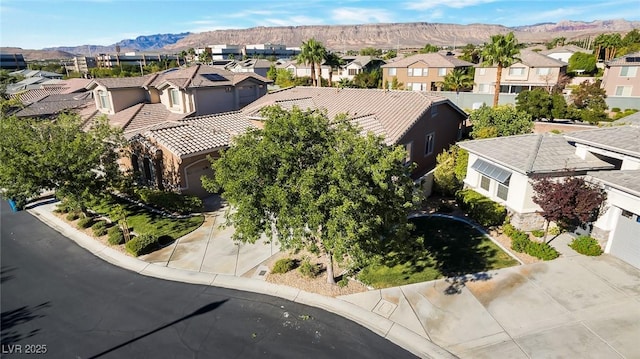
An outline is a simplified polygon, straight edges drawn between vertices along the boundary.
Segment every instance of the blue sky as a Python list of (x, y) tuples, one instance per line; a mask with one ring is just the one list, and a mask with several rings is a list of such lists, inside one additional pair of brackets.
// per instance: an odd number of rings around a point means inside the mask
[(31, 49), (59, 46), (100, 45), (109, 45), (121, 40), (159, 33), (200, 32), (222, 29), (232, 29), (262, 26), (280, 26), (379, 23), (402, 22), (429, 22), (462, 24), (481, 23), (514, 26), (565, 20), (590, 21), (597, 20), (622, 19), (640, 21), (640, 2), (636, 0), (570, 0), (558, 1), (536, 0), (365, 0), (264, 0), (260, 1), (242, 0), (187, 0), (181, 1), (159, 0), (70, 0), (64, 1), (0, 0), (0, 46), (13, 46)]

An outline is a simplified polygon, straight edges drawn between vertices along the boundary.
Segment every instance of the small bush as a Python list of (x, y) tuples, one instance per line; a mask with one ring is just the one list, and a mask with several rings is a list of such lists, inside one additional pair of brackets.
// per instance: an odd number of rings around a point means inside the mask
[(128, 252), (137, 257), (138, 256), (149, 253), (156, 249), (158, 246), (158, 239), (156, 236), (145, 234), (143, 234), (132, 239), (125, 244), (125, 248), (126, 248)]
[(345, 276), (343, 276), (337, 283), (338, 286), (342, 288), (346, 287), (349, 283), (349, 281), (347, 277)]
[(108, 243), (112, 245), (119, 245), (124, 243), (124, 236), (122, 231), (118, 226), (114, 226), (108, 230)]
[(548, 233), (554, 236), (561, 234), (562, 230), (557, 226), (553, 226), (555, 227), (551, 227), (548, 231)]
[(522, 252), (526, 252), (529, 244), (531, 242), (528, 235), (525, 233), (521, 231), (516, 230), (516, 232), (511, 236), (512, 242), (511, 246), (513, 250), (522, 253)]
[(531, 234), (535, 237), (540, 238), (544, 236), (544, 231), (542, 230), (535, 230), (531, 231)]
[(301, 263), (299, 268), (298, 269), (301, 274), (306, 277), (313, 278), (314, 278), (320, 274), (320, 266), (317, 264), (312, 264), (309, 259), (310, 258), (304, 258)]
[(550, 132), (554, 134), (560, 134), (563, 132), (560, 130), (556, 129), (552, 129)]
[(96, 221), (91, 227), (95, 236), (99, 237), (104, 235), (107, 234), (107, 225), (106, 221), (102, 220), (98, 221)]
[(95, 221), (91, 227), (91, 228), (95, 230), (96, 229), (104, 228), (105, 230), (107, 227), (107, 222), (104, 220), (97, 220), (99, 221)]
[(79, 218), (80, 217), (79, 213), (75, 212), (71, 212), (67, 214), (66, 219), (69, 221), (73, 221)]
[(611, 112), (615, 112), (616, 113), (621, 111), (621, 109), (617, 107), (615, 107), (611, 109)]
[(290, 271), (294, 269), (296, 264), (294, 260), (290, 258), (282, 258), (275, 262), (275, 263), (271, 271), (271, 273), (278, 274), (283, 274)]
[(546, 261), (547, 260), (551, 260), (556, 258), (560, 255), (555, 249), (546, 243), (536, 242), (530, 240), (526, 247), (526, 253), (530, 255)]
[(503, 225), (502, 230), (503, 228), (503, 233), (509, 237), (513, 237), (512, 236), (517, 230), (512, 224), (508, 223), (507, 223)]
[(571, 242), (569, 246), (576, 251), (581, 254), (589, 256), (598, 256), (603, 253), (602, 249), (597, 240), (593, 238), (588, 236), (583, 235), (576, 238)]
[(77, 223), (77, 227), (85, 229), (91, 227), (93, 223), (93, 219), (94, 218), (86, 216), (88, 217), (81, 218)]
[(505, 207), (470, 189), (467, 189), (456, 192), (456, 199), (462, 210), (481, 225), (485, 227), (490, 227), (499, 225), (504, 222), (506, 215), (506, 209)]

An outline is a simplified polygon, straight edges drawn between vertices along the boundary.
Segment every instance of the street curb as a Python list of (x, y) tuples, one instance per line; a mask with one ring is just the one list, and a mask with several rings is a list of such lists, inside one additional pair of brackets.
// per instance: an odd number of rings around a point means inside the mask
[(186, 283), (219, 287), (256, 293), (278, 297), (301, 304), (312, 306), (334, 313), (357, 323), (421, 358), (444, 359), (452, 359), (457, 357), (434, 343), (397, 323), (378, 315), (347, 301), (304, 291), (295, 288), (254, 279), (221, 274), (206, 273), (179, 269), (146, 262), (126, 255), (98, 242), (93, 238), (77, 230), (48, 211), (35, 207), (26, 210), (45, 224), (62, 234), (97, 257), (111, 264), (145, 276)]

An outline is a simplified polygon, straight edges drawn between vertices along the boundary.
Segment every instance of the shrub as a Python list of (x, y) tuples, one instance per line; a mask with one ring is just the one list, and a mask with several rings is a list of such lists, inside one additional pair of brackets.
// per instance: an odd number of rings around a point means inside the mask
[(183, 195), (178, 193), (165, 191), (142, 188), (136, 191), (139, 198), (144, 202), (152, 206), (166, 210), (171, 212), (188, 213), (198, 212), (202, 210), (203, 206), (202, 200), (195, 196), (187, 195)]
[(315, 264), (312, 264), (309, 259), (310, 258), (304, 258), (301, 263), (299, 268), (298, 269), (301, 274), (306, 277), (314, 278), (318, 275), (320, 274), (320, 269), (319, 265)]
[(69, 221), (73, 221), (79, 218), (80, 217), (79, 213), (75, 212), (71, 212), (67, 214), (66, 219)]
[(611, 112), (615, 112), (616, 113), (621, 111), (621, 109), (617, 107), (613, 107), (611, 110)]
[(91, 227), (93, 223), (93, 219), (94, 218), (86, 216), (88, 217), (81, 218), (77, 223), (77, 227), (85, 229)]
[(546, 243), (536, 242), (530, 240), (526, 247), (526, 253), (530, 255), (546, 261), (547, 260), (551, 260), (556, 258), (560, 255), (555, 249)]
[(556, 129), (554, 129), (550, 131), (551, 133), (556, 134), (561, 134), (562, 132), (563, 131)]
[(346, 287), (349, 283), (349, 281), (347, 277), (345, 276), (343, 276), (337, 283), (338, 286), (342, 288)]
[(107, 234), (107, 225), (106, 221), (102, 220), (96, 222), (91, 226), (94, 235), (99, 237), (104, 235)]
[(581, 254), (589, 256), (598, 256), (603, 253), (602, 249), (597, 240), (593, 238), (588, 236), (583, 235), (576, 238), (571, 242), (569, 246), (576, 251)]
[(511, 247), (514, 250), (521, 253), (526, 252), (529, 244), (531, 242), (528, 235), (525, 233), (521, 231), (516, 230), (511, 237), (512, 241)]
[(271, 271), (271, 273), (278, 274), (283, 274), (295, 268), (295, 264), (296, 264), (294, 260), (290, 258), (282, 258), (275, 262), (275, 263)]
[(508, 223), (507, 223), (503, 225), (502, 230), (503, 228), (503, 233), (509, 237), (513, 237), (512, 236), (517, 230), (512, 224)]
[(143, 234), (132, 239), (125, 244), (127, 251), (136, 257), (154, 251), (158, 246), (158, 238), (155, 236), (147, 234)]
[(114, 226), (108, 230), (108, 243), (112, 245), (116, 245), (123, 244), (124, 242), (124, 236), (122, 231), (118, 226)]
[(555, 227), (551, 227), (548, 231), (548, 233), (554, 236), (561, 234), (562, 230), (557, 226), (553, 226)]
[(536, 237), (539, 238), (543, 237), (544, 235), (544, 231), (542, 230), (533, 230), (532, 232), (531, 230), (531, 234)]
[(467, 189), (456, 192), (456, 199), (461, 208), (472, 218), (484, 227), (490, 227), (498, 225), (504, 222), (506, 215), (506, 209), (505, 207), (470, 189)]

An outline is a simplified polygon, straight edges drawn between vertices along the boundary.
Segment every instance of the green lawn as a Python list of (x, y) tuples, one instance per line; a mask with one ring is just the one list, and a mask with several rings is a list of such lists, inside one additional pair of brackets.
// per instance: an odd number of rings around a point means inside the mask
[(382, 263), (371, 265), (363, 269), (358, 276), (360, 280), (377, 288), (384, 288), (432, 280), (445, 277), (469, 274), (516, 265), (518, 263), (489, 239), (466, 223), (444, 218), (430, 217), (412, 218), (415, 229), (402, 252), (395, 252), (385, 257)]
[(99, 213), (108, 215), (117, 205), (121, 205), (125, 212), (127, 224), (130, 230), (138, 234), (150, 234), (163, 239), (163, 242), (169, 242), (187, 234), (199, 227), (203, 223), (204, 219), (203, 215), (190, 217), (182, 219), (174, 219), (165, 217), (147, 210), (143, 207), (138, 206), (122, 199), (113, 196), (109, 196), (104, 199), (96, 201), (89, 206), (91, 209)]

